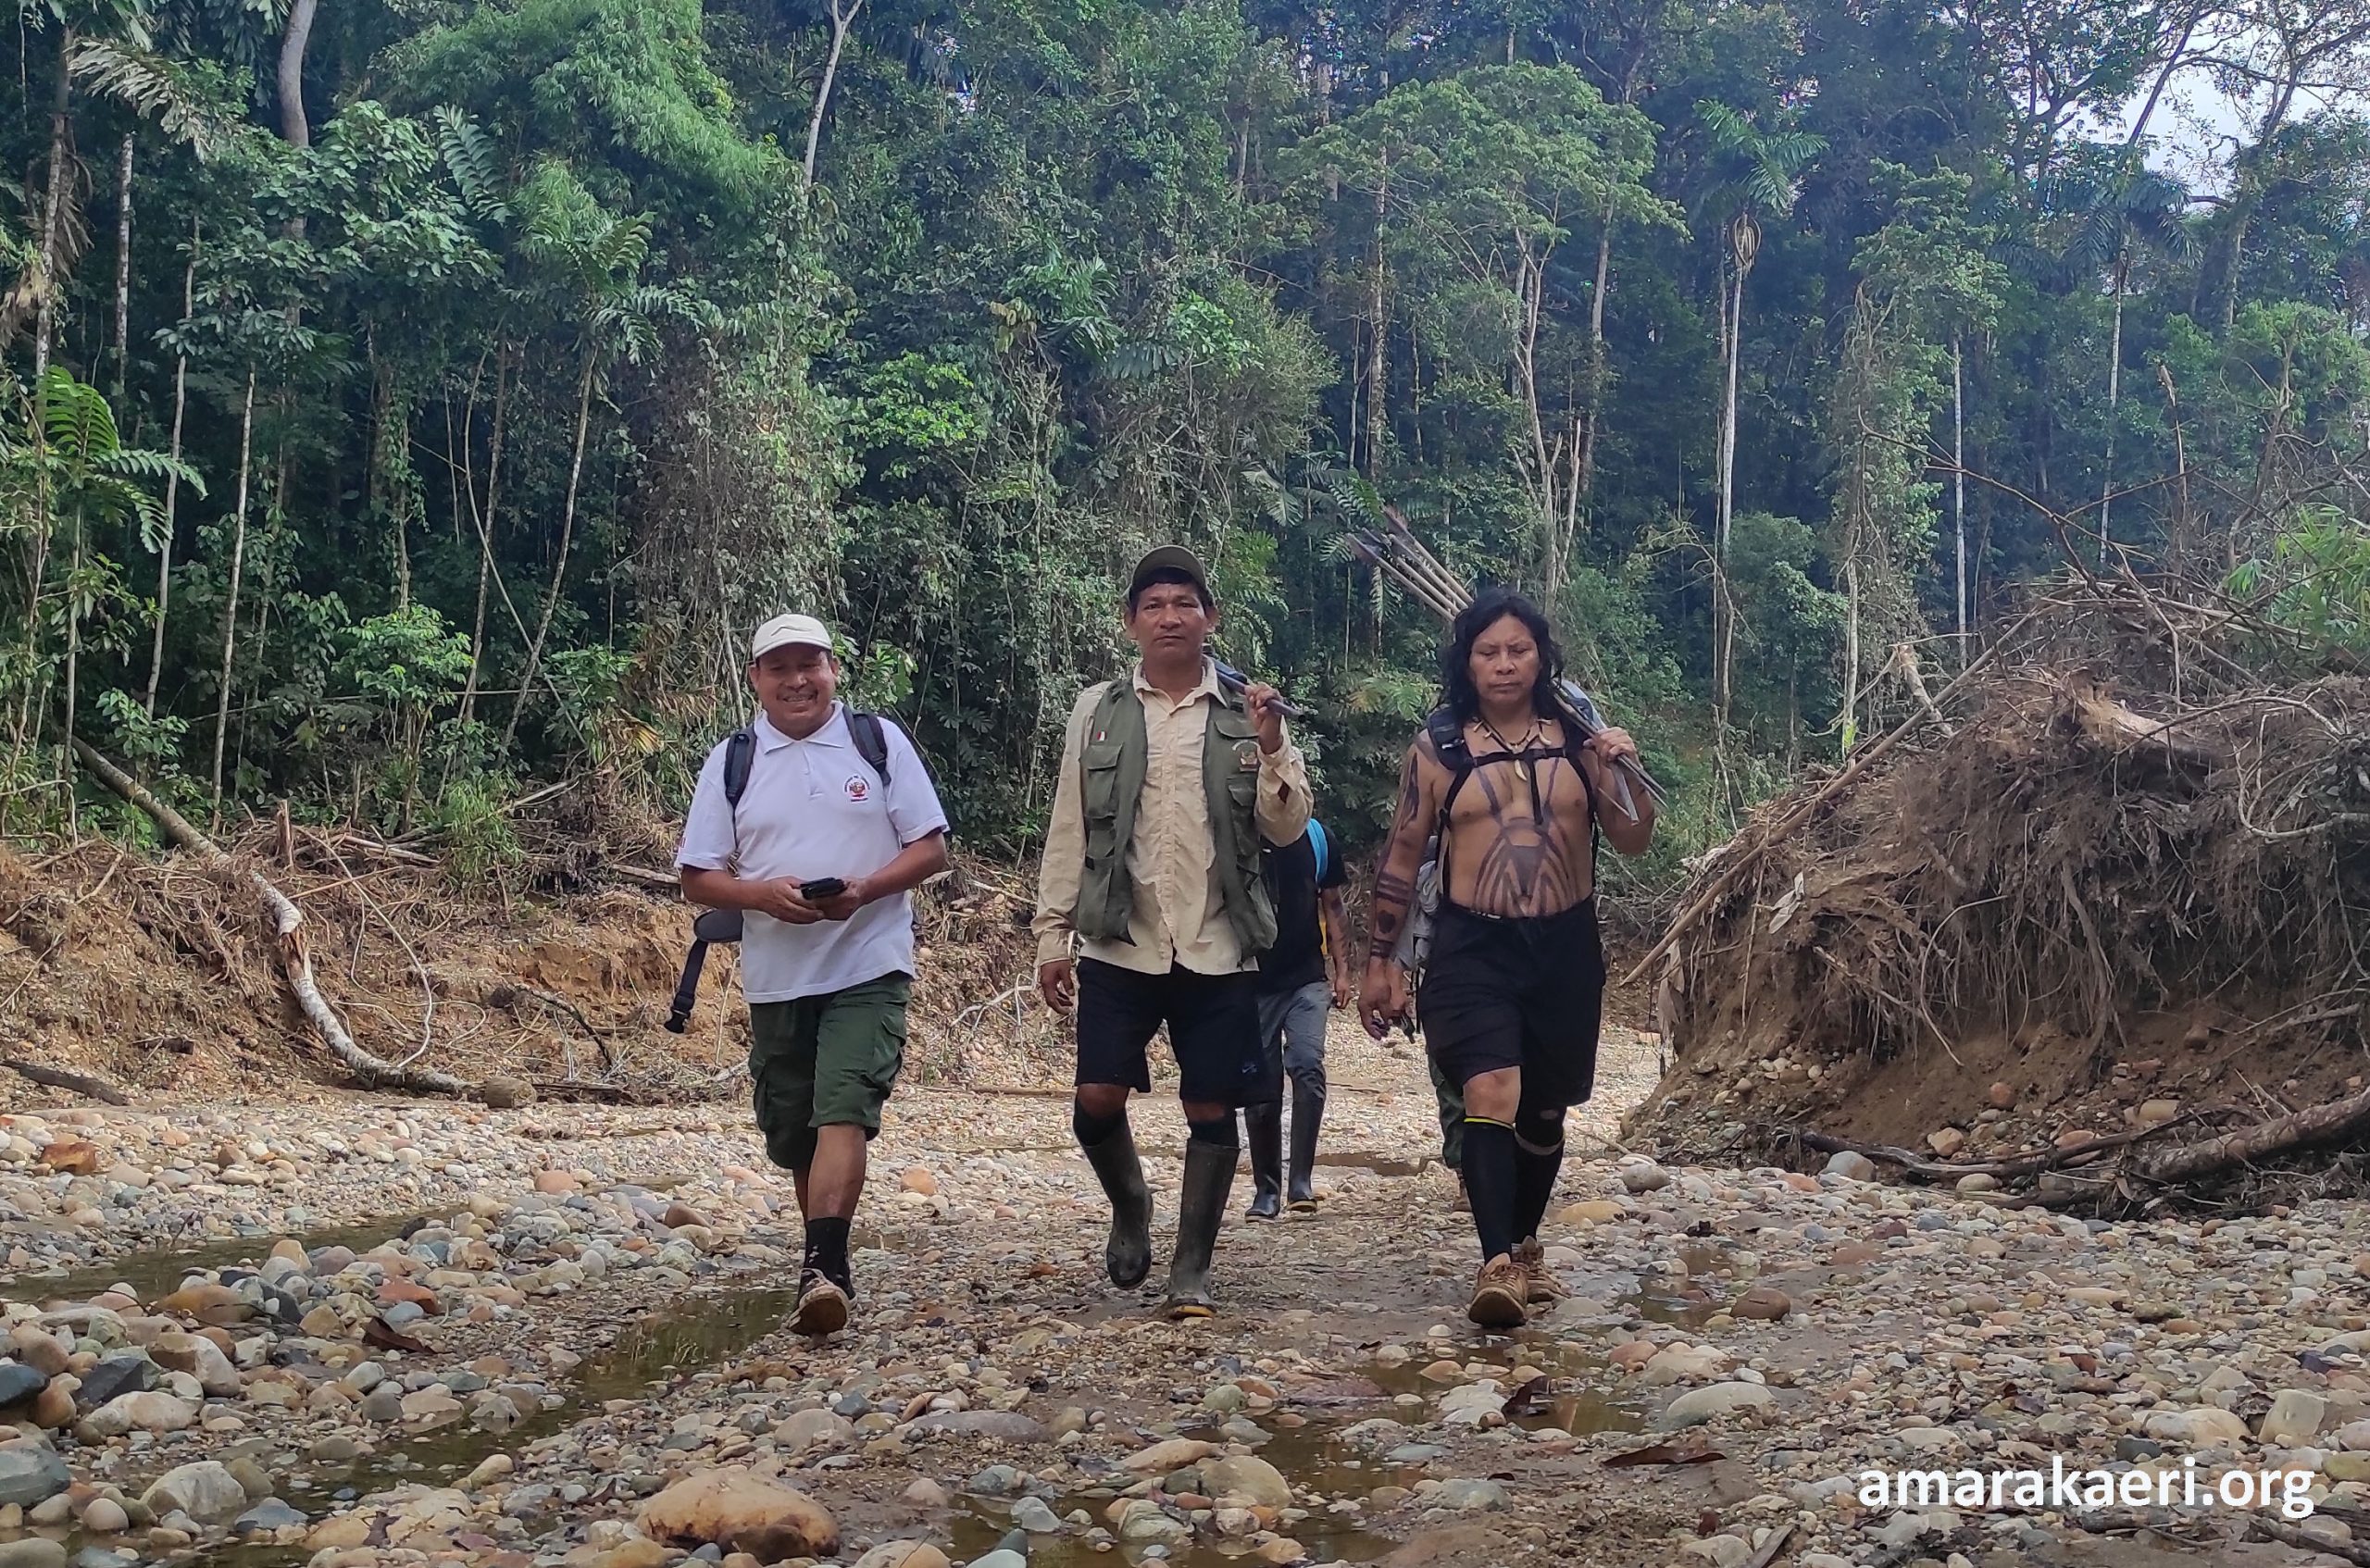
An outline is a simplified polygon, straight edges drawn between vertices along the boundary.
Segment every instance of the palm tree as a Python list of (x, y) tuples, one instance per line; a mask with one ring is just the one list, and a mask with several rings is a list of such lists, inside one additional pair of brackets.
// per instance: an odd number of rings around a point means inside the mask
[(1707, 211), (1718, 215), (1726, 244), (1721, 259), (1720, 332), (1725, 359), (1723, 404), (1718, 444), (1718, 492), (1715, 549), (1715, 713), (1724, 728), (1728, 707), (1734, 632), (1726, 579), (1733, 512), (1739, 366), (1745, 283), (1761, 247), (1763, 221), (1789, 216), (1795, 205), (1804, 170), (1827, 148), (1824, 137), (1792, 129), (1760, 130), (1727, 105), (1703, 100), (1696, 112), (1714, 149), (1718, 176), (1704, 203)]
[(2098, 531), (2102, 560), (2110, 548), (2110, 525), (2125, 305), (2135, 249), (2148, 250), (2167, 257), (2186, 256), (2193, 246), (2192, 237), (2183, 220), (2190, 198), (2184, 185), (2144, 165), (2136, 152), (2127, 149), (2115, 164), (2077, 182), (2069, 192), (2074, 230), (2056, 257), (2064, 277), (2071, 286), (2090, 287), (2102, 272), (2108, 277), (2113, 298), (2106, 430)]
[(718, 315), (711, 304), (676, 286), (643, 283), (641, 277), (649, 254), (652, 222), (645, 215), (618, 216), (603, 209), (571, 180), (564, 180), (558, 199), (534, 199), (520, 247), (531, 262), (545, 272), (551, 292), (575, 321), (579, 367), (577, 409), (570, 469), (565, 492), (562, 529), (543, 604), (502, 742), (507, 751), (540, 669), (541, 655), (560, 599), (572, 542), (592, 404), (609, 365), (618, 358), (639, 366), (659, 350), (661, 323), (670, 318), (712, 328)]

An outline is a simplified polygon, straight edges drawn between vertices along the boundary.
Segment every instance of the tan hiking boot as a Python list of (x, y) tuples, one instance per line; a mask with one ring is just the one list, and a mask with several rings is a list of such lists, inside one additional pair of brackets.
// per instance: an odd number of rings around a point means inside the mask
[(819, 1338), (845, 1328), (850, 1313), (850, 1300), (841, 1288), (818, 1272), (810, 1271), (805, 1276), (790, 1325), (794, 1332)]
[(1526, 1299), (1529, 1288), (1527, 1275), (1508, 1255), (1502, 1254), (1484, 1264), (1478, 1274), (1467, 1314), (1470, 1320), (1486, 1328), (1504, 1329), (1521, 1326), (1527, 1320)]
[(1516, 1245), (1512, 1256), (1513, 1263), (1524, 1272), (1527, 1283), (1526, 1300), (1532, 1304), (1551, 1303), (1567, 1298), (1570, 1293), (1555, 1277), (1544, 1262), (1542, 1244), (1534, 1237)]
[(1471, 1210), (1469, 1195), (1460, 1170), (1456, 1175), (1456, 1196), (1451, 1206), (1451, 1212), (1457, 1213), (1469, 1213)]

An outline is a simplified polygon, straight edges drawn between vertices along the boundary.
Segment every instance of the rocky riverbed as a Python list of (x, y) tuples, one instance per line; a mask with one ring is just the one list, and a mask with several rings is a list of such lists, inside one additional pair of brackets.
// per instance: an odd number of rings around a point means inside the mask
[[(1216, 1320), (1176, 1326), (1151, 1318), (1157, 1289), (1115, 1294), (1099, 1278), (1104, 1204), (1069, 1142), (1062, 1095), (904, 1092), (879, 1142), (856, 1237), (857, 1320), (820, 1346), (781, 1333), (798, 1250), (795, 1205), (736, 1108), (468, 1107), (346, 1098), (0, 1117), (0, 1239), (6, 1247), (0, 1405), (0, 1568), (174, 1562), (363, 1568), (436, 1562), (591, 1568), (835, 1562), (870, 1568), (1276, 1564), (1937, 1564), (2354, 1562), (2370, 1555), (2370, 1226), (2355, 1206), (2108, 1227), (1968, 1194), (1888, 1188), (1844, 1159), (1827, 1173), (1668, 1168), (1606, 1144), (1618, 1114), (1656, 1078), (1652, 1042), (1619, 1033), (1575, 1137), (1547, 1240), (1565, 1296), (1513, 1336), (1485, 1336), (1461, 1316), (1475, 1251), (1444, 1172), (1421, 1062), (1338, 1030), (1319, 1211), (1223, 1236)], [(1137, 1121), (1167, 1226), (1184, 1133), (1173, 1101), (1150, 1101)], [(1988, 1494), (1994, 1475), (2105, 1471), (2114, 1497)], [(1954, 1490), (1870, 1502), (1863, 1472), (1943, 1471)], [(2225, 1505), (2214, 1485), (2230, 1472), (2271, 1477), (2292, 1508)]]

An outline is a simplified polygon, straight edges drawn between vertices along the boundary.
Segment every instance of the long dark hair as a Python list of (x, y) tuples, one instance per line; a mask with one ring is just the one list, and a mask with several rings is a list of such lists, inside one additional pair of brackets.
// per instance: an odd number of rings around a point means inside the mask
[(1532, 702), (1540, 718), (1561, 717), (1565, 710), (1556, 687), (1564, 669), (1564, 655), (1544, 613), (1523, 594), (1501, 586), (1486, 587), (1454, 620), (1449, 643), (1443, 648), (1441, 672), (1448, 707), (1460, 722), (1471, 723), (1479, 716), (1479, 699), (1469, 666), (1476, 642), (1484, 631), (1510, 615), (1521, 622), (1538, 646), (1540, 665)]

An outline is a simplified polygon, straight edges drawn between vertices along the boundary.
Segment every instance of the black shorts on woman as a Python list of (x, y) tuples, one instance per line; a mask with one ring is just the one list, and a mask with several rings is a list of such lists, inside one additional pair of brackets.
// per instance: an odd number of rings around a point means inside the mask
[(1443, 902), (1433, 928), (1429, 957), (1416, 1000), (1420, 1026), (1429, 1052), (1450, 1081), (1461, 1087), (1482, 1074), (1510, 1068), (1522, 1070), (1521, 1103), (1525, 1109), (1559, 1110), (1586, 1101), (1592, 1091), (1606, 972), (1593, 894), (1561, 911), (1540, 916), (1494, 916)]

